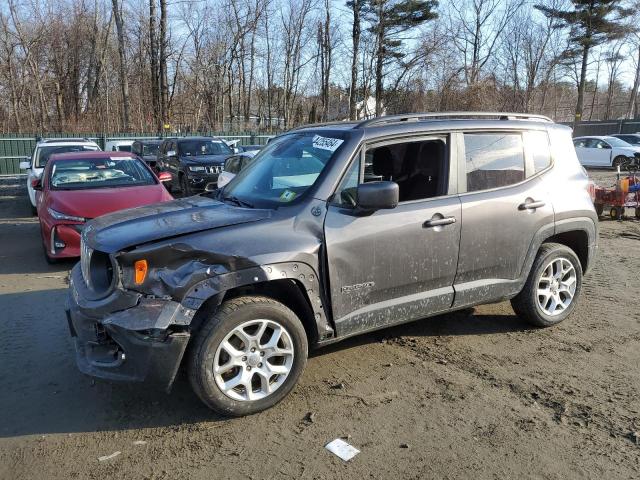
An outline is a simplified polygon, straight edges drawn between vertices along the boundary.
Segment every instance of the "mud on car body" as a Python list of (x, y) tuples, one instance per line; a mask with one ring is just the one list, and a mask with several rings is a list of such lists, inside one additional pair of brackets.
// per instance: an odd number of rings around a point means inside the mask
[(577, 161), (569, 129), (543, 118), (522, 114), (470, 114), (421, 114), (302, 128), (273, 139), (250, 166), (217, 192), (116, 213), (91, 221), (83, 231), (81, 262), (72, 270), (68, 310), (69, 327), (76, 339), (77, 361), (82, 372), (107, 379), (152, 382), (169, 389), (180, 366), (185, 365), (194, 391), (211, 408), (230, 415), (251, 414), (276, 404), (293, 388), (305, 366), (308, 349), (361, 333), (483, 303), (510, 299), (517, 314), (539, 326), (552, 326), (570, 315), (580, 293), (582, 277), (591, 264), (597, 245), (597, 219), (587, 191), (587, 177)]

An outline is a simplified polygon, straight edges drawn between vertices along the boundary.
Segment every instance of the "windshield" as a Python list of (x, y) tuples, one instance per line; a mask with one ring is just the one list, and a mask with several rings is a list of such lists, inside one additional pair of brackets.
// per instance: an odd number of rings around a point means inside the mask
[(185, 140), (178, 143), (179, 156), (191, 156), (214, 155), (229, 154), (233, 153), (230, 147), (220, 140)]
[(115, 147), (116, 152), (117, 151), (126, 152), (131, 152), (132, 146), (129, 144), (125, 144), (127, 145), (119, 145)]
[(325, 137), (309, 132), (302, 132), (284, 135), (274, 140), (256, 155), (255, 159), (218, 193), (221, 200), (228, 199), (235, 202), (262, 208), (276, 208), (281, 205), (290, 203), (299, 198), (311, 187), (344, 141), (344, 133), (332, 133), (332, 137)]
[(605, 137), (604, 140), (612, 146), (617, 147), (631, 147), (632, 145), (627, 142), (615, 137)]
[(44, 168), (49, 158), (52, 154), (56, 154), (72, 152), (95, 151), (99, 151), (98, 147), (89, 145), (78, 145), (68, 144), (70, 145), (58, 146), (43, 146), (38, 149), (34, 164), (38, 168)]
[(142, 155), (145, 156), (157, 156), (160, 144), (146, 144), (144, 145), (143, 146)]
[(114, 157), (112, 158), (92, 158), (72, 160), (57, 161), (52, 165), (49, 177), (51, 189), (56, 190), (71, 190), (149, 185), (157, 184), (154, 177), (144, 165), (139, 160), (132, 158)]

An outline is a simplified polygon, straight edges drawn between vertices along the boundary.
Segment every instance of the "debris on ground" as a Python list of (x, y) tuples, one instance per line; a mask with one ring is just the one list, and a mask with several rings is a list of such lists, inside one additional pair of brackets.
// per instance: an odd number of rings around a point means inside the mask
[(338, 438), (325, 445), (325, 448), (343, 460), (348, 461), (357, 455), (360, 451), (346, 442), (340, 438)]
[(117, 451), (109, 455), (99, 457), (98, 460), (101, 462), (109, 460), (114, 458), (120, 455), (122, 453), (119, 451)]
[(339, 384), (332, 385), (331, 388), (334, 389), (341, 390), (345, 389), (345, 384), (343, 383), (337, 383)]
[(410, 447), (408, 443), (401, 443), (400, 446), (400, 448), (405, 449), (409, 449)]
[(313, 423), (315, 420), (316, 415), (315, 412), (308, 412), (305, 417), (304, 420), (306, 423)]
[(148, 442), (141, 440), (136, 440), (138, 441), (134, 441), (133, 444), (134, 445), (139, 446), (148, 444), (146, 443)]

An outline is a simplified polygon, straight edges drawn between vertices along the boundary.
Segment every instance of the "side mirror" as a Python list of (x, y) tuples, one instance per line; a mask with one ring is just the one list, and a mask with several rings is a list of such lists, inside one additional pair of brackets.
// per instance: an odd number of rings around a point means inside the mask
[(204, 189), (206, 193), (207, 192), (213, 192), (217, 190), (218, 190), (218, 188), (217, 183), (213, 182), (211, 182), (206, 184)]
[(41, 191), (42, 189), (41, 179), (39, 178), (35, 178), (37, 179), (32, 179), (31, 184), (32, 188), (37, 191)]
[(604, 147), (602, 148), (607, 149), (612, 149), (612, 147), (610, 145), (606, 144), (602, 146)]
[(177, 153), (175, 152), (177, 151), (171, 150), (170, 151), (166, 151), (168, 152), (166, 153), (167, 157), (175, 157)]
[(158, 174), (158, 180), (161, 182), (170, 182), (172, 179), (172, 175), (168, 172), (162, 172)]
[(242, 153), (242, 148), (235, 146), (234, 148), (233, 146), (233, 151), (235, 154)]
[(31, 162), (29, 161), (23, 161), (19, 163), (19, 169), (22, 170), (27, 170), (31, 168)]
[(373, 211), (383, 209), (392, 209), (396, 207), (399, 201), (399, 187), (397, 183), (390, 181), (379, 181), (361, 184), (357, 188), (357, 207), (362, 210), (369, 211)]

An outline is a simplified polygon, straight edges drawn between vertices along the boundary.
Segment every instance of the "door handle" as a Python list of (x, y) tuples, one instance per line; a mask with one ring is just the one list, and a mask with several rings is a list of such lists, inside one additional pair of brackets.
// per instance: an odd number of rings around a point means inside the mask
[(543, 207), (547, 204), (543, 201), (531, 201), (520, 204), (518, 207), (519, 210), (532, 210)]
[(429, 228), (447, 225), (451, 224), (456, 223), (456, 218), (454, 217), (445, 217), (443, 218), (438, 218), (429, 220), (425, 222), (424, 221), (423, 227), (425, 228)]

